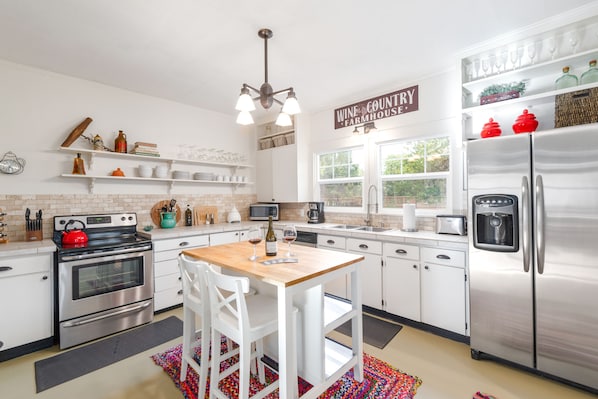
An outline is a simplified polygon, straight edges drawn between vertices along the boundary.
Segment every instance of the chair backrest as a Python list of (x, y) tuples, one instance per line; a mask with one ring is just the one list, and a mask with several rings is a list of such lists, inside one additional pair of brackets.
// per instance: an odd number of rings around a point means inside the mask
[(249, 292), (250, 286), (249, 279), (245, 277), (226, 275), (220, 273), (208, 267), (207, 271), (208, 281), (208, 288), (212, 321), (212, 325), (222, 332), (233, 334), (231, 328), (235, 329), (242, 335), (244, 331), (248, 331), (249, 327), (249, 322), (247, 308), (245, 300), (245, 294)]
[(206, 270), (210, 267), (207, 263), (195, 260), (184, 255), (185, 254), (180, 254), (178, 257), (179, 264), (183, 289), (183, 301), (190, 306), (195, 307), (197, 311), (203, 310), (205, 317), (209, 317), (209, 309), (209, 296), (207, 288)]

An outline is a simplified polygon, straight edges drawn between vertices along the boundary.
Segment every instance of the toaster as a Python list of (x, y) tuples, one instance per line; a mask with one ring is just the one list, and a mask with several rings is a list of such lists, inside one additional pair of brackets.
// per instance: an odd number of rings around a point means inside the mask
[(466, 217), (462, 215), (436, 215), (436, 233), (441, 234), (466, 235), (467, 234)]

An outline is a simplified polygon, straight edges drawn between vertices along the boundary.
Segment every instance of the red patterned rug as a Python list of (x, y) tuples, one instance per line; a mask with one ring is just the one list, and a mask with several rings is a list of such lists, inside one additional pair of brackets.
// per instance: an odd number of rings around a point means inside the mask
[[(374, 357), (364, 353), (364, 380), (360, 383), (354, 380), (352, 370), (347, 373), (320, 396), (320, 399), (412, 399), (422, 382), (419, 378), (405, 374), (388, 364)], [(152, 356), (153, 361), (162, 368), (170, 377), (186, 399), (197, 399), (198, 377), (194, 370), (189, 366), (185, 383), (181, 383), (179, 379), (182, 345), (178, 345), (166, 351)], [(235, 398), (235, 389), (238, 385), (238, 370), (219, 384), (221, 388), (231, 398)], [(250, 386), (250, 395), (254, 394), (261, 386), (257, 378), (252, 375), (252, 380)], [(298, 382), (300, 395), (304, 393), (311, 388), (310, 384), (299, 378)], [(266, 385), (278, 377), (276, 373), (272, 372), (266, 366)], [(278, 392), (276, 391), (266, 398), (269, 399), (278, 398)], [(201, 348), (197, 348), (196, 357), (198, 361)], [(206, 393), (205, 399), (209, 398)]]

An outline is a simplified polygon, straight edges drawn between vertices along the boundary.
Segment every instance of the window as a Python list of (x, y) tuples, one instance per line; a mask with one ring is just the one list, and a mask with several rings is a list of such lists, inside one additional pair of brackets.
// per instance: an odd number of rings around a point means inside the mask
[(450, 170), (450, 142), (448, 137), (437, 137), (428, 139), (387, 143), (380, 146), (379, 157), (380, 163), (379, 167), (382, 192), (382, 207), (387, 209), (400, 208), (406, 203), (416, 204), (418, 208), (438, 209), (447, 207), (447, 192), (448, 186), (447, 182)]
[(318, 154), (318, 181), (320, 193), (320, 200), (324, 202), (326, 206), (333, 207), (343, 207), (347, 208), (358, 207), (362, 207), (363, 195), (364, 153), (363, 148), (355, 148), (335, 152)]

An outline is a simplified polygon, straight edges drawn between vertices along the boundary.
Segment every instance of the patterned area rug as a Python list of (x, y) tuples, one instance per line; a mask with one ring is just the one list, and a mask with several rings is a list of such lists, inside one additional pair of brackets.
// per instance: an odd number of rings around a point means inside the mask
[[(352, 370), (347, 373), (319, 397), (322, 399), (405, 399), (412, 399), (422, 382), (419, 378), (405, 374), (388, 364), (374, 357), (364, 353), (364, 380), (360, 383), (354, 380)], [(182, 345), (179, 345), (164, 352), (152, 356), (153, 361), (165, 370), (186, 399), (197, 399), (198, 377), (194, 370), (189, 366), (185, 382), (181, 383), (179, 379)], [(236, 398), (238, 382), (238, 370), (219, 384), (222, 390), (231, 398)], [(250, 396), (260, 389), (261, 385), (258, 379), (252, 375), (250, 387)], [(311, 388), (310, 384), (299, 378), (298, 382), (300, 396)], [(275, 380), (278, 376), (266, 367), (266, 385)], [(272, 399), (278, 398), (278, 392), (276, 391), (265, 398)], [(196, 360), (199, 361), (200, 347), (196, 351)], [(205, 399), (209, 397), (206, 392)]]

